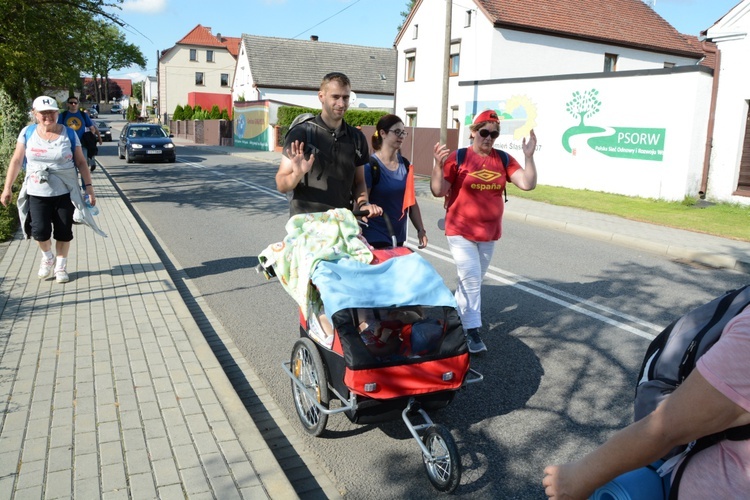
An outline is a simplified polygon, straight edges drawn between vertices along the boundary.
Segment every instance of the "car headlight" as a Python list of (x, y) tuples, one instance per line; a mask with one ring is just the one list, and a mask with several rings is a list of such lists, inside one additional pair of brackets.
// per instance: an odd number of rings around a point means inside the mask
[(171, 149), (175, 147), (176, 146), (172, 143), (168, 143), (164, 145), (165, 150), (166, 149)]
[(136, 149), (142, 149), (143, 147), (143, 145), (142, 144), (132, 143), (130, 144), (131, 148)]

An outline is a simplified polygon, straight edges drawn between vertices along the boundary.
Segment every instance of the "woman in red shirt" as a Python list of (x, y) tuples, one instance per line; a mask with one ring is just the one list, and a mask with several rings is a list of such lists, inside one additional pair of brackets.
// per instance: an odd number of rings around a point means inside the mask
[(488, 350), (477, 332), (481, 324), (481, 284), (492, 257), (495, 243), (501, 236), (501, 224), (504, 206), (503, 194), (508, 179), (523, 191), (536, 188), (537, 174), (533, 156), (537, 145), (535, 133), (531, 129), (528, 141), (524, 138), (521, 145), (525, 161), (523, 169), (513, 157), (492, 147), (499, 134), (500, 124), (497, 112), (487, 109), (476, 116), (470, 128), (471, 146), (466, 150), (460, 166), (457, 161), (457, 150), (451, 153), (445, 145), (436, 144), (434, 148), (435, 161), (431, 176), (431, 192), (436, 197), (447, 196), (445, 227), (446, 234), (451, 252), (457, 267), (458, 281), (455, 295), (463, 325), (467, 332), (467, 341), (471, 354)]

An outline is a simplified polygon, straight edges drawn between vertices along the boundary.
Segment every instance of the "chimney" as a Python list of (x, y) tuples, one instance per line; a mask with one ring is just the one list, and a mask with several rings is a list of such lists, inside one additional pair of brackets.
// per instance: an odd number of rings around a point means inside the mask
[(222, 38), (221, 33), (217, 33), (216, 37), (219, 42), (223, 41), (222, 40)]
[(316, 42), (318, 41), (319, 37), (316, 35), (311, 35), (310, 38), (311, 41)]

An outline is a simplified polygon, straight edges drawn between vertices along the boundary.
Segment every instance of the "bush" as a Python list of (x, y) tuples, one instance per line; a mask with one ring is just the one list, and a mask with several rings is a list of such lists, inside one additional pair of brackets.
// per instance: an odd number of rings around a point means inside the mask
[[(302, 107), (284, 106), (280, 106), (277, 112), (277, 124), (280, 128), (282, 137), (284, 137), (288, 131), (289, 126), (298, 115), (305, 113), (312, 113), (316, 115), (321, 113), (320, 109)], [(352, 126), (356, 127), (364, 125), (376, 125), (379, 119), (388, 113), (387, 111), (367, 110), (362, 110), (356, 109), (354, 110), (348, 110), (344, 116), (346, 123)]]
[(193, 119), (193, 114), (194, 112), (192, 107), (189, 104), (184, 106), (183, 111), (183, 115), (182, 119), (185, 120), (189, 120)]
[(230, 120), (229, 115), (229, 114), (226, 108), (221, 111), (220, 119), (226, 120), (228, 121)]
[[(29, 123), (29, 117), (26, 111), (26, 103), (13, 103), (9, 95), (0, 89), (0, 182), (4, 184), (10, 160), (15, 149), (18, 135), (21, 129)], [(15, 203), (16, 197), (15, 192), (11, 203), (6, 207), (0, 206), (0, 241), (6, 241), (12, 238), (18, 226), (18, 215)], [(14, 184), (16, 188), (21, 186), (24, 177), (19, 175)], [(13, 190), (17, 193), (17, 189)]]
[(221, 117), (221, 112), (218, 105), (213, 105), (210, 112), (210, 119), (220, 119)]
[(173, 120), (178, 121), (183, 120), (184, 118), (184, 110), (182, 106), (178, 104), (176, 107), (172, 117)]

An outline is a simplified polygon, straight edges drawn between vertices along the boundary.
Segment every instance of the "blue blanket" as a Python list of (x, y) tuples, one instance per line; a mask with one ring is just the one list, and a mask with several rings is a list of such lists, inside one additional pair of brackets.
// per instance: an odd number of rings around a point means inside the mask
[(431, 265), (417, 253), (391, 259), (377, 265), (368, 265), (351, 259), (319, 262), (312, 275), (312, 281), (318, 289), (324, 304), (326, 314), (330, 317), (337, 311), (347, 308), (370, 308), (412, 306), (445, 306), (456, 307), (454, 296), (444, 283), (443, 279)]

